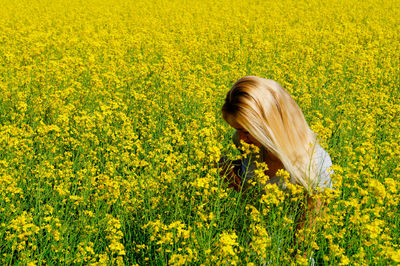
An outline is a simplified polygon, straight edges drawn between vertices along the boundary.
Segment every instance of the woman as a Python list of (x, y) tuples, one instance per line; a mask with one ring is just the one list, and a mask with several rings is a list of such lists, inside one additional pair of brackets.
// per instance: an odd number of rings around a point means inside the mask
[[(260, 148), (260, 157), (256, 160), (265, 162), (269, 169), (266, 174), (270, 177), (269, 183), (277, 183), (279, 179), (275, 175), (279, 169), (284, 169), (290, 173), (291, 183), (301, 185), (310, 193), (317, 188), (331, 187), (331, 181), (330, 177), (332, 173), (329, 168), (332, 164), (329, 154), (318, 144), (316, 136), (309, 127), (300, 108), (287, 91), (283, 89), (281, 85), (274, 81), (252, 76), (247, 76), (238, 80), (227, 94), (222, 110), (224, 120), (232, 127), (237, 130), (233, 137), (233, 141), (239, 149), (241, 140)], [(247, 180), (254, 178), (255, 160), (243, 159), (239, 168), (235, 167), (233, 174), (236, 181), (240, 180), (242, 186), (247, 184)]]
[[(333, 172), (329, 169), (332, 164), (329, 154), (320, 146), (314, 133), (309, 127), (301, 110), (289, 93), (279, 84), (275, 81), (253, 76), (247, 76), (238, 80), (227, 94), (222, 110), (224, 120), (237, 131), (232, 138), (236, 146), (240, 148), (240, 141), (257, 146), (261, 150), (258, 158), (251, 156), (241, 160), (232, 162), (222, 159), (224, 173), (230, 181), (230, 185), (239, 191), (248, 185), (248, 181), (255, 177), (256, 161), (267, 163), (268, 169), (265, 174), (269, 176), (267, 183), (276, 184), (282, 183), (276, 174), (279, 169), (285, 169), (290, 175), (290, 182), (304, 187), (306, 195), (312, 194), (317, 189), (332, 188), (330, 176)], [(304, 223), (307, 212), (320, 212), (323, 205), (320, 200), (313, 200), (312, 197), (307, 197), (307, 208), (303, 216), (299, 219), (297, 229), (304, 227)], [(310, 226), (315, 224), (315, 216), (312, 215)]]

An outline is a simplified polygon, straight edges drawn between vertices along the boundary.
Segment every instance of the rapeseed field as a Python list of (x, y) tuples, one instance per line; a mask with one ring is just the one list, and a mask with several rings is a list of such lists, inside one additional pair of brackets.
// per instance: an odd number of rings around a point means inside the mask
[[(361, 265), (372, 264), (387, 265), (400, 263), (400, 146), (400, 3), (394, 0), (266, 1), (112, 0), (34, 0), (0, 0), (0, 175), (0, 264), (5, 265), (89, 264), (94, 265), (262, 265), (290, 264)], [(301, 245), (294, 242), (296, 222), (294, 211), (302, 206), (304, 199), (301, 187), (292, 185), (289, 194), (269, 185), (265, 194), (256, 185), (244, 194), (229, 188), (219, 175), (219, 157), (239, 158), (231, 139), (234, 132), (222, 119), (220, 110), (227, 92), (234, 82), (245, 75), (254, 75), (275, 80), (291, 93), (303, 111), (308, 122), (334, 163), (334, 188), (314, 195), (328, 201), (326, 213), (319, 218), (320, 229), (308, 233)]]

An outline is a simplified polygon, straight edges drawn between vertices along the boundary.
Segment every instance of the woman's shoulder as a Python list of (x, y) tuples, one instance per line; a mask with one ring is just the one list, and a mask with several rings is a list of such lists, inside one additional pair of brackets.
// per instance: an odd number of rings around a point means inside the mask
[(322, 147), (320, 144), (317, 144), (314, 156), (315, 164), (317, 168), (318, 174), (318, 179), (317, 186), (321, 188), (325, 187), (332, 188), (332, 184), (331, 175), (333, 174), (332, 165), (332, 161), (330, 156), (328, 152), (324, 149)]
[(315, 153), (315, 161), (316, 159), (320, 166), (332, 165), (331, 157), (330, 156), (328, 152), (318, 143), (317, 142)]

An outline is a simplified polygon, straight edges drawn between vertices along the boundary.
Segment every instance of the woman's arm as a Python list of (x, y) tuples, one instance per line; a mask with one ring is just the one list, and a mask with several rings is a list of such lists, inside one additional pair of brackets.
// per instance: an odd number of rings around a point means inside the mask
[[(318, 218), (326, 215), (327, 203), (324, 199), (323, 194), (317, 193), (313, 195), (305, 194), (305, 201), (304, 207), (297, 222), (296, 230), (295, 243), (297, 247), (306, 247), (306, 244), (310, 244), (315, 241), (315, 237), (317, 233), (320, 228), (320, 224), (318, 222)], [(318, 186), (322, 191), (325, 189), (332, 189), (332, 182), (331, 177), (334, 173), (332, 169), (331, 171), (332, 163), (331, 159), (328, 153), (318, 144), (316, 148), (316, 153), (315, 158), (320, 166), (319, 181)]]
[(304, 247), (308, 244), (314, 242), (316, 234), (319, 228), (318, 217), (324, 216), (326, 212), (326, 203), (317, 195), (311, 196), (306, 194), (306, 203), (300, 217), (297, 222), (295, 237), (295, 246), (299, 247), (304, 246)]

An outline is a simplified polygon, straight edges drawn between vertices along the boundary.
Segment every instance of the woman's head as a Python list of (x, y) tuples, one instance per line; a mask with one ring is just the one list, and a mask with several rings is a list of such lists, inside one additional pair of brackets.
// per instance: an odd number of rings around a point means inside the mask
[(307, 173), (307, 168), (310, 169), (310, 159), (312, 155), (312, 148), (316, 141), (315, 136), (308, 125), (301, 110), (289, 93), (279, 84), (275, 81), (253, 76), (247, 76), (238, 80), (229, 91), (226, 97), (222, 110), (223, 117), (230, 125), (238, 130), (239, 136), (246, 137), (249, 141), (244, 140), (249, 143), (262, 146), (279, 158), (297, 183), (301, 184), (308, 188), (315, 178), (312, 170)]

